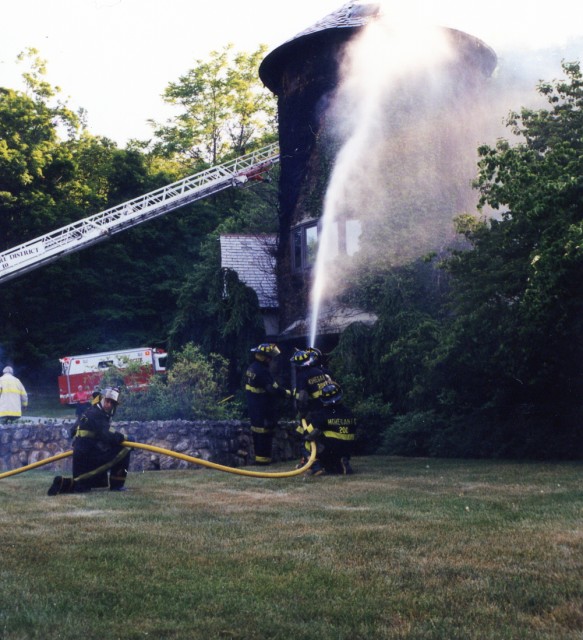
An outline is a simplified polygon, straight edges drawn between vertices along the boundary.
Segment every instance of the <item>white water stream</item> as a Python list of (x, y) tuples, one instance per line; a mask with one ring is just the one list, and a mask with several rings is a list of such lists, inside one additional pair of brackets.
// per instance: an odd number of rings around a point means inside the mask
[[(363, 223), (364, 207), (354, 201), (355, 181), (363, 176), (362, 169), (375, 146), (375, 138), (385, 127), (380, 127), (392, 90), (402, 79), (440, 64), (451, 53), (442, 32), (432, 27), (425, 28), (404, 18), (386, 14), (383, 18), (371, 22), (349, 46), (342, 70), (341, 80), (332, 109), (331, 118), (343, 143), (336, 157), (325, 196), (319, 231), (317, 256), (314, 268), (310, 300), (310, 323), (309, 346), (316, 346), (322, 308), (338, 290), (337, 283), (332, 284), (334, 276), (331, 267), (331, 259), (338, 255), (336, 226), (340, 219), (358, 219)], [(368, 188), (375, 191), (384, 189), (383, 184), (371, 184)]]

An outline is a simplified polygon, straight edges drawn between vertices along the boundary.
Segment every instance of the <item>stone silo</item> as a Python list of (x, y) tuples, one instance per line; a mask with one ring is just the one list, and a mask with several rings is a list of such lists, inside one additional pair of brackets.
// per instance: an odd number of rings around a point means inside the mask
[[(278, 264), (280, 327), (284, 330), (295, 322), (298, 327), (294, 336), (305, 335), (305, 328), (296, 323), (307, 316), (308, 294), (311, 279), (310, 262), (311, 241), (317, 234), (315, 225), (322, 212), (322, 201), (337, 145), (329, 130), (329, 117), (339, 85), (342, 59), (348, 46), (369, 23), (383, 19), (380, 6), (374, 3), (350, 2), (269, 53), (260, 65), (259, 74), (264, 84), (278, 97), (281, 178), (280, 183), (280, 238)], [(393, 167), (406, 163), (417, 164), (411, 149), (431, 149), (437, 165), (445, 158), (459, 153), (450, 142), (453, 136), (447, 127), (466, 133), (468, 128), (461, 120), (467, 109), (461, 110), (459, 105), (474, 101), (496, 66), (496, 54), (480, 40), (460, 31), (444, 28), (443, 31), (456, 55), (448, 61), (443, 82), (448, 87), (440, 96), (439, 114), (433, 121), (428, 109), (415, 107), (412, 117), (416, 130), (420, 118), (425, 121), (423, 141), (413, 139), (415, 134), (408, 135), (409, 159), (387, 152), (381, 168), (375, 167), (377, 182), (384, 182), (396, 192), (404, 181), (397, 177)], [(400, 83), (393, 97), (383, 107), (387, 122), (406, 121), (411, 105), (426, 104), (426, 80), (411, 77)], [(435, 171), (428, 183), (433, 179), (431, 202), (455, 214), (466, 202), (455, 185), (437, 186), (446, 181)], [(402, 203), (392, 205), (378, 201), (373, 205), (381, 212), (371, 227), (373, 232), (391, 206), (407, 209)], [(471, 157), (480, 141), (468, 136)], [(382, 136), (388, 140), (395, 135), (395, 124), (391, 125)], [(427, 209), (426, 201), (418, 201), (410, 208)], [(427, 128), (434, 130), (435, 139), (427, 138)], [(459, 180), (467, 187), (468, 177), (460, 175)], [(448, 167), (448, 173), (458, 173), (459, 167)], [(361, 200), (368, 199), (368, 192), (363, 190)], [(374, 64), (382, 65), (386, 61), (378, 60)]]

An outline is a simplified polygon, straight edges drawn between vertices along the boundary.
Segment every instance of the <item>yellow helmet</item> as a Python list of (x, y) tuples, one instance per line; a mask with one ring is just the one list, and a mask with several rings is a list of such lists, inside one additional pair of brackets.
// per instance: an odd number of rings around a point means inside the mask
[(251, 349), (251, 352), (254, 353), (256, 358), (260, 360), (263, 360), (267, 358), (272, 358), (280, 355), (280, 351), (276, 344), (272, 343), (262, 343), (256, 347)]

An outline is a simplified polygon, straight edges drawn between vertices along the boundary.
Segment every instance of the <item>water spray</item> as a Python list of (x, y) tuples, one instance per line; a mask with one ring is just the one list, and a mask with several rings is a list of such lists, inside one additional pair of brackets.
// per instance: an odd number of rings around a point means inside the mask
[[(335, 225), (351, 218), (361, 218), (364, 212), (360, 202), (355, 202), (351, 192), (356, 181), (364, 179), (361, 168), (370, 157), (383, 130), (379, 125), (386, 118), (385, 109), (392, 91), (399, 81), (417, 72), (441, 64), (451, 53), (445, 39), (437, 28), (424, 26), (400, 16), (390, 15), (385, 11), (381, 18), (369, 23), (347, 48), (341, 71), (341, 81), (329, 115), (335, 131), (343, 141), (334, 164), (325, 196), (310, 298), (310, 321), (309, 346), (314, 347), (318, 331), (318, 323), (323, 304), (330, 295), (331, 283), (331, 259), (337, 255)], [(381, 186), (376, 184), (374, 190)]]

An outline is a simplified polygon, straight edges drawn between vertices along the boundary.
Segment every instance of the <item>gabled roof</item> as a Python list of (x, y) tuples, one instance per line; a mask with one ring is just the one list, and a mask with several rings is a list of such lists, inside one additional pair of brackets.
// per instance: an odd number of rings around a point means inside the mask
[(255, 235), (239, 234), (226, 234), (220, 236), (221, 256), (221, 266), (235, 271), (241, 281), (257, 293), (260, 309), (273, 309), (278, 307), (277, 297), (276, 264), (275, 252), (277, 247), (277, 234), (259, 234)]

